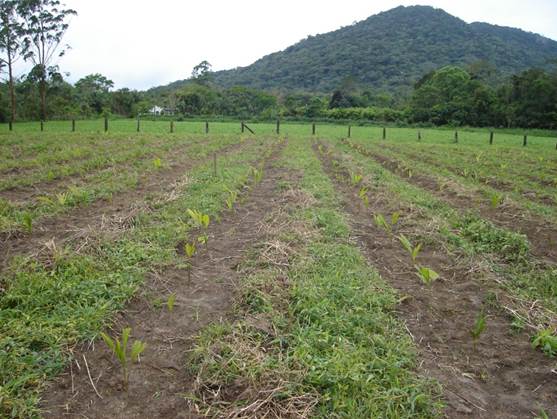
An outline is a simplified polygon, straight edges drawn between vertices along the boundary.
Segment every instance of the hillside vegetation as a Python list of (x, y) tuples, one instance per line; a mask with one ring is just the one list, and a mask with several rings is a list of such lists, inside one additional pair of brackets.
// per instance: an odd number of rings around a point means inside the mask
[[(549, 62), (557, 57), (557, 42), (542, 36), (516, 29), (481, 23), (468, 24), (442, 10), (424, 6), (400, 7), (372, 16), (365, 20), (329, 33), (312, 36), (282, 51), (265, 56), (249, 66), (215, 73), (215, 82), (223, 88), (238, 85), (259, 89), (300, 90), (315, 92), (330, 92), (348, 77), (353, 78), (356, 83), (377, 89), (392, 91), (406, 91), (426, 73), (447, 65), (463, 66), (480, 61), (487, 61), (496, 68), (502, 78), (532, 67), (547, 67)], [(179, 87), (185, 82), (175, 82), (167, 87), (171, 90)]]

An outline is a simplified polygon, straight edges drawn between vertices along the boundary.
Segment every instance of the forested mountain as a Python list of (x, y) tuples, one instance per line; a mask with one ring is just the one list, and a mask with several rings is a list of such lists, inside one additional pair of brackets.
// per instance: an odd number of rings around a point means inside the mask
[[(392, 92), (406, 91), (425, 74), (446, 65), (458, 65), (463, 66), (480, 61), (486, 61), (492, 64), (501, 78), (532, 67), (548, 67), (548, 61), (557, 59), (557, 42), (542, 36), (516, 29), (491, 25), (486, 23), (467, 23), (439, 9), (423, 6), (400, 7), (372, 16), (365, 20), (333, 32), (310, 37), (282, 51), (265, 56), (249, 66), (215, 73), (216, 84), (225, 87), (238, 85), (261, 89), (298, 90), (317, 92), (330, 92), (339, 86), (347, 77), (351, 77), (356, 84)], [(178, 88), (185, 82), (175, 82), (168, 86), (171, 90)]]

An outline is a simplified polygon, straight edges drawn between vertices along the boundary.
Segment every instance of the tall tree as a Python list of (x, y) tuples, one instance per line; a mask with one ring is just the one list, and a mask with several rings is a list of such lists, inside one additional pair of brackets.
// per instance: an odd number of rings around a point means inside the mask
[(20, 0), (20, 13), (24, 20), (24, 29), (25, 33), (24, 44), (24, 57), (32, 62), (39, 77), (39, 87), (41, 106), (41, 118), (46, 120), (46, 100), (48, 68), (52, 66), (55, 58), (62, 57), (69, 48), (68, 44), (62, 45), (64, 35), (69, 26), (68, 17), (78, 14), (75, 10), (66, 8), (59, 0)]
[(1, 64), (7, 67), (10, 100), (11, 114), (10, 118), (12, 122), (16, 120), (16, 100), (13, 70), (14, 63), (20, 58), (23, 50), (23, 35), (24, 35), (22, 22), (17, 12), (17, 1), (13, 0), (0, 0), (0, 49), (3, 53), (3, 57), (0, 59)]
[(204, 60), (193, 68), (192, 73), (192, 80), (199, 84), (207, 86), (211, 83), (212, 79), (212, 75), (211, 73), (212, 69), (212, 65), (208, 61)]

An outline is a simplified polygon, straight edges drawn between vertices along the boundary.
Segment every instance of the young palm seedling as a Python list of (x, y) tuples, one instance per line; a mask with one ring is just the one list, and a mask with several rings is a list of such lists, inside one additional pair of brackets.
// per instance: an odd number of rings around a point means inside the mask
[(396, 211), (391, 216), (391, 226), (394, 227), (398, 222), (400, 218), (400, 212)]
[(375, 225), (382, 229), (386, 232), (390, 234), (392, 234), (393, 227), (399, 222), (400, 217), (400, 213), (398, 212), (394, 212), (391, 216), (389, 222), (388, 222), (382, 214), (376, 214), (373, 216)]
[(369, 189), (365, 187), (361, 187), (359, 191), (359, 196), (362, 201), (367, 208), (369, 205), (369, 200), (367, 194), (368, 190)]
[(252, 167), (251, 170), (251, 174), (254, 180), (254, 182), (255, 184), (260, 183), (263, 177), (263, 171), (262, 169), (258, 169), (254, 167)]
[(232, 209), (234, 205), (237, 200), (238, 194), (236, 191), (233, 191), (229, 190), (228, 192), (228, 196), (225, 201), (226, 205), (229, 210), (233, 210)]
[(359, 174), (353, 174), (355, 173), (351, 174), (351, 178), (352, 184), (353, 186), (357, 186), (362, 182), (363, 178), (363, 176)]
[(33, 229), (33, 218), (31, 214), (27, 212), (25, 212), (22, 216), (22, 223), (27, 233), (31, 233)]
[[(202, 228), (205, 230), (209, 227), (210, 221), (209, 215), (200, 212), (195, 210), (188, 209), (187, 211), (194, 222), (197, 226)], [(208, 238), (207, 234), (203, 234), (198, 237), (198, 242), (203, 245), (207, 246)]]
[(174, 308), (176, 300), (176, 294), (172, 294), (168, 297), (167, 302), (167, 307), (169, 312), (172, 312)]
[(417, 273), (416, 273), (419, 278), (421, 279), (424, 284), (428, 285), (430, 284), (439, 278), (439, 274), (437, 273), (433, 270), (427, 267), (421, 266), (416, 266)]
[(499, 207), (503, 201), (504, 199), (503, 195), (498, 193), (493, 193), (490, 199), (491, 207), (495, 209)]
[(418, 256), (421, 250), (422, 246), (420, 242), (418, 245), (414, 246), (412, 244), (409, 240), (405, 235), (401, 234), (398, 238), (401, 243), (406, 250), (407, 250), (410, 255), (413, 262), (415, 263)]
[(56, 196), (57, 201), (60, 206), (64, 207), (68, 203), (69, 195), (67, 192), (62, 192), (64, 193), (58, 193)]
[(145, 344), (138, 340), (134, 341), (131, 348), (131, 352), (128, 353), (128, 342), (131, 331), (130, 327), (123, 329), (121, 340), (115, 338), (113, 339), (109, 336), (101, 332), (101, 337), (109, 348), (116, 356), (122, 368), (124, 387), (127, 391), (129, 379), (129, 364), (132, 362), (138, 362), (140, 354), (145, 350)]
[(196, 226), (201, 227), (207, 229), (210, 223), (210, 219), (209, 215), (201, 213), (200, 211), (189, 209), (187, 209), (187, 211), (190, 216), (196, 225)]
[(376, 226), (384, 230), (385, 232), (390, 233), (392, 232), (392, 228), (391, 224), (387, 223), (387, 222), (382, 214), (376, 214), (372, 217), (374, 217), (374, 222)]
[(478, 315), (473, 326), (473, 327), (470, 332), (473, 340), (474, 346), (475, 347), (479, 338), (484, 331), (486, 327), (486, 323), (487, 317), (483, 311)]
[[(184, 246), (184, 251), (187, 257), (190, 259), (193, 257), (196, 252), (196, 247), (195, 243), (186, 243)], [(192, 267), (191, 264), (188, 264), (188, 269), (187, 267), (188, 275), (188, 280), (191, 281), (191, 271)]]

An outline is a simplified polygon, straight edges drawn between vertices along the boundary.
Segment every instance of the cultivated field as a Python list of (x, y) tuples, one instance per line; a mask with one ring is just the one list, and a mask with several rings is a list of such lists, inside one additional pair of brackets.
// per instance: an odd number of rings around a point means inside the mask
[[(426, 418), (447, 416), (498, 418), (553, 417), (557, 415), (557, 139), (542, 131), (523, 139), (523, 135), (496, 130), (491, 146), (488, 130), (453, 131), (426, 129), (386, 128), (357, 126), (349, 127), (319, 124), (313, 136), (311, 124), (275, 124), (247, 123), (255, 133), (240, 132), (240, 123), (211, 123), (206, 135), (204, 122), (175, 122), (170, 133), (170, 122), (142, 121), (139, 134), (135, 120), (117, 120), (104, 132), (104, 121), (77, 121), (75, 133), (68, 121), (53, 122), (17, 124), (12, 132), (0, 126), (0, 417), (275, 417)], [(131, 328), (127, 352), (110, 347), (123, 335)]]

